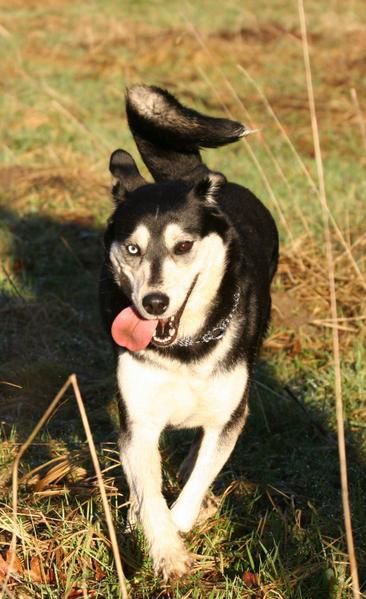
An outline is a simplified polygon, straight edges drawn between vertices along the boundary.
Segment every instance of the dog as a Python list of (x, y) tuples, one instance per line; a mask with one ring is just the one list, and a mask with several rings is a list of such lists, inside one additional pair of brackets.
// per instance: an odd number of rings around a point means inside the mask
[[(140, 173), (131, 155), (118, 149), (110, 157), (110, 171), (114, 179), (112, 190), (115, 206), (105, 232), (105, 259), (101, 274), (100, 297), (103, 317), (115, 349), (120, 407), (120, 456), (130, 492), (129, 523), (142, 523), (155, 571), (167, 579), (185, 575), (193, 563), (180, 534), (188, 532), (195, 524), (208, 489), (230, 456), (247, 417), (249, 391), (254, 366), (269, 323), (271, 304), (270, 287), (278, 262), (278, 235), (275, 223), (269, 211), (248, 189), (226, 180), (223, 174), (209, 169), (201, 159), (200, 147), (213, 148), (237, 141), (249, 132), (242, 124), (228, 119), (207, 116), (184, 106), (168, 92), (156, 86), (135, 85), (126, 92), (126, 110), (129, 126), (143, 160), (156, 182), (147, 182)], [(163, 496), (159, 437), (166, 427), (197, 429), (195, 440), (182, 466), (185, 482), (177, 501), (169, 508)]]

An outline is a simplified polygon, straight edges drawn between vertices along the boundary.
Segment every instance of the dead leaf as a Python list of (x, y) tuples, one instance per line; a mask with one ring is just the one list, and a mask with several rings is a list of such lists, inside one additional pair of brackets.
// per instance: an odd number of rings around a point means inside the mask
[(257, 577), (255, 573), (249, 571), (245, 571), (242, 576), (243, 581), (249, 588), (253, 588), (258, 587), (258, 581)]
[(11, 548), (9, 548), (6, 554), (6, 561), (8, 565), (8, 568), (11, 564), (11, 573), (19, 575), (23, 573), (23, 567), (20, 558), (15, 554)]
[(21, 273), (24, 269), (24, 262), (20, 259), (15, 259), (13, 262), (13, 271), (16, 275), (17, 274)]
[(0, 553), (0, 581), (2, 582), (5, 578), (7, 573), (8, 567), (6, 562)]
[(12, 576), (20, 576), (23, 572), (23, 566), (19, 557), (15, 554), (11, 548), (6, 551), (6, 560), (0, 553), (0, 583), (5, 579), (7, 575)]
[(40, 583), (50, 583), (51, 579), (50, 572), (46, 573), (41, 563), (39, 557), (33, 556), (30, 563), (30, 568), (27, 572), (33, 582)]
[(98, 562), (99, 561), (93, 560), (93, 564), (95, 569), (95, 573), (96, 581), (98, 581), (98, 582), (102, 580), (106, 577), (106, 573), (103, 570)]
[(96, 591), (79, 588), (73, 588), (65, 597), (65, 599), (76, 599), (80, 597), (91, 599), (96, 596)]

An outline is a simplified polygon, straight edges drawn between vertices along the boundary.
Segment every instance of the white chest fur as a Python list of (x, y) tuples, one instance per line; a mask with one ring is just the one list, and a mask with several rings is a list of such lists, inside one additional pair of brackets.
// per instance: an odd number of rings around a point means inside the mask
[(248, 374), (246, 363), (241, 361), (231, 370), (217, 369), (217, 349), (205, 359), (194, 365), (185, 365), (173, 360), (162, 358), (152, 362), (137, 361), (129, 352), (122, 353), (119, 357), (117, 375), (120, 388), (131, 423), (144, 422), (145, 426), (157, 427), (161, 430), (168, 425), (180, 428), (188, 428), (202, 426), (213, 428), (221, 427), (226, 423), (241, 400), (247, 384)]

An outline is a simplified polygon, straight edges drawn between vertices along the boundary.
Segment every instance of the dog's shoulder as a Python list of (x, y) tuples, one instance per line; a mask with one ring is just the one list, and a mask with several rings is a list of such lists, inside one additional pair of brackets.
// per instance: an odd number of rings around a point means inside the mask
[(238, 234), (243, 253), (246, 257), (246, 263), (251, 262), (254, 266), (263, 264), (263, 268), (269, 272), (271, 280), (277, 266), (279, 241), (278, 232), (275, 222), (270, 212), (264, 204), (250, 190), (243, 186), (232, 182), (227, 182), (220, 191), (219, 200), (219, 205), (221, 209), (229, 218), (232, 225)]

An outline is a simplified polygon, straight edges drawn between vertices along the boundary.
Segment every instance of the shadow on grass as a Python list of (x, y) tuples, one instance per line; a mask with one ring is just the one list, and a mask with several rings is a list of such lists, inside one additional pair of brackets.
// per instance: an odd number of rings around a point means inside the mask
[[(245, 530), (250, 534), (250, 527), (260, 533), (252, 547), (257, 564), (265, 563), (270, 567), (275, 554), (279, 552), (283, 578), (287, 576), (291, 587), (296, 588), (296, 575), (292, 581), (290, 573), (298, 573), (299, 581), (305, 574), (302, 596), (317, 597), (334, 597), (336, 578), (347, 577), (349, 572), (340, 566), (347, 554), (344, 530), (339, 469), (337, 435), (328, 428), (327, 415), (308, 403), (312, 391), (304, 385), (302, 396), (296, 396), (276, 379), (274, 370), (267, 364), (261, 363), (258, 368), (251, 399), (251, 413), (245, 430), (234, 452), (228, 469), (222, 479), (236, 481), (228, 501), (238, 525), (233, 536), (239, 540)], [(348, 433), (347, 442), (350, 497), (355, 541), (358, 553), (360, 581), (364, 588), (366, 581), (366, 529), (364, 521), (364, 500), (366, 488), (365, 457), (360, 450), (357, 438)], [(255, 484), (256, 488), (254, 495), (245, 488), (248, 480)]]
[[(46, 406), (71, 373), (76, 373), (85, 399), (98, 417), (94, 423), (96, 437), (106, 439), (112, 430), (110, 419), (103, 416), (113, 391), (111, 387), (113, 379), (112, 353), (100, 320), (98, 308), (98, 281), (103, 252), (101, 231), (78, 221), (61, 223), (47, 217), (32, 214), (20, 219), (9, 210), (0, 209), (0, 220), (11, 233), (10, 246), (1, 271), (0, 310), (2, 323), (0, 376), (3, 381), (0, 419), (10, 426), (16, 424), (19, 438), (23, 438), (43, 412)], [(60, 434), (70, 438), (77, 437), (81, 428), (75, 403), (68, 399), (48, 426), (53, 435)]]
[[(326, 416), (313, 407), (304, 409), (304, 400), (310, 392), (304, 388), (304, 396), (296, 399), (286, 392), (269, 364), (260, 363), (251, 395), (251, 415), (231, 458), (215, 483), (215, 491), (221, 494), (231, 485), (216, 527), (226, 520), (225, 533), (209, 549), (215, 560), (216, 573), (212, 583), (218, 580), (220, 554), (228, 555), (223, 575), (231, 581), (247, 571), (257, 571), (265, 566), (273, 578), (286, 577), (290, 588), (302, 585), (302, 597), (331, 597), (335, 578), (336, 561), (343, 563), (345, 550), (336, 436), (328, 430)], [(0, 418), (6, 428), (16, 427), (17, 441), (25, 438), (70, 373), (77, 374), (96, 441), (115, 441), (117, 428), (115, 415), (113, 357), (109, 342), (100, 322), (97, 293), (99, 272), (103, 254), (102, 233), (98, 228), (78, 221), (63, 223), (44, 216), (31, 214), (21, 219), (9, 209), (0, 209), (0, 217), (4, 230), (10, 231), (8, 258), (4, 261), (1, 275), (0, 312), (2, 325), (0, 377), (1, 383)], [(364, 522), (364, 498), (366, 494), (365, 460), (358, 448), (357, 438), (348, 437), (349, 472), (353, 521), (362, 580), (365, 576), (366, 532)], [(70, 446), (85, 443), (82, 427), (74, 400), (69, 396), (48, 424), (46, 435)], [(173, 472), (188, 449), (191, 433), (175, 432), (165, 435), (162, 450)], [(142, 557), (133, 539), (123, 539), (122, 554), (129, 554), (129, 576), (141, 567)], [(188, 539), (199, 553), (207, 539), (205, 531), (191, 533)], [(178, 486), (167, 475), (168, 496), (174, 496)]]

